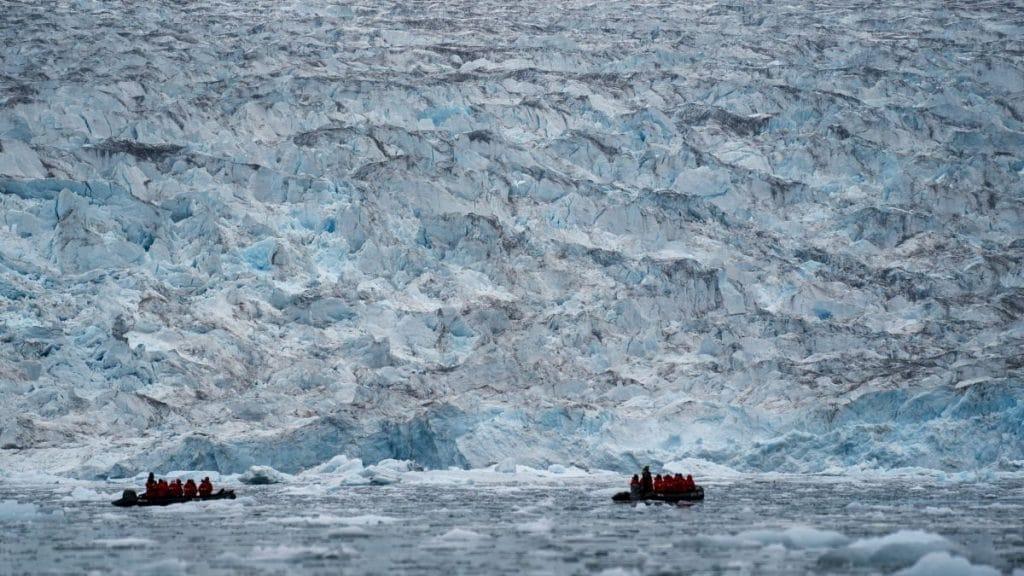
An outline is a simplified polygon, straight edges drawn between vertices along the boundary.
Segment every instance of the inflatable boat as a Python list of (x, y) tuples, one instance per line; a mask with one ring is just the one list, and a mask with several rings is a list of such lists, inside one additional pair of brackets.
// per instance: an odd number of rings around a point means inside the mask
[(674, 503), (683, 502), (695, 502), (704, 500), (704, 489), (698, 485), (695, 489), (683, 492), (654, 492), (638, 495), (634, 495), (629, 492), (622, 492), (618, 493), (613, 496), (613, 501), (618, 502), (644, 502), (649, 501)]
[(203, 501), (227, 499), (236, 499), (235, 491), (222, 489), (216, 493), (206, 496), (184, 497), (169, 497), (156, 500), (148, 500), (145, 496), (139, 497), (134, 490), (125, 490), (121, 498), (112, 502), (113, 506), (124, 507), (130, 507), (137, 506), (141, 507), (152, 506), (164, 506), (195, 501)]

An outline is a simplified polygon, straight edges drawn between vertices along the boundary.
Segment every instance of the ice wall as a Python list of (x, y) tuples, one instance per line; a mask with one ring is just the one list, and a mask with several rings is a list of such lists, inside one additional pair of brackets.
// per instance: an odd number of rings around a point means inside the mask
[(146, 468), (243, 470), (261, 464), (292, 472), (343, 453), (371, 462), (392, 456), (432, 467), (479, 466), (508, 459), (537, 466), (555, 462), (616, 469), (695, 456), (746, 470), (812, 471), (845, 466), (1015, 469), (1024, 464), (1024, 400), (1021, 389), (1024, 294), (1024, 13), (1014, 3), (862, 2), (747, 3), (499, 2), (149, 2), (129, 4), (85, 0), (48, 5), (7, 1), (0, 26), (0, 467), (36, 466), (85, 475), (124, 475)]

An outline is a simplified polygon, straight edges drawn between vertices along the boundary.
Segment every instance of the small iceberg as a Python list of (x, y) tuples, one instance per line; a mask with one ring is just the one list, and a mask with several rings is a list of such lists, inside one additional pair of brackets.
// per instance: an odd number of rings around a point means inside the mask
[(251, 485), (259, 485), (282, 484), (290, 482), (293, 478), (291, 475), (280, 472), (269, 466), (252, 466), (245, 472), (240, 475), (238, 479), (240, 483)]

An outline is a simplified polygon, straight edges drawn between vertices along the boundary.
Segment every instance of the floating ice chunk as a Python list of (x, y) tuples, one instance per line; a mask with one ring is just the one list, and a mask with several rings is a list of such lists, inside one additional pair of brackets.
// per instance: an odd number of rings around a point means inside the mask
[(304, 516), (273, 518), (269, 520), (275, 524), (292, 525), (326, 526), (330, 525), (345, 524), (346, 518), (330, 515), (321, 514), (316, 516)]
[(263, 561), (291, 561), (303, 559), (317, 559), (337, 557), (339, 553), (324, 547), (304, 546), (290, 546), (282, 545), (271, 547), (259, 547), (255, 548), (248, 553), (247, 558), (252, 560)]
[(849, 542), (848, 538), (842, 534), (834, 531), (817, 529), (812, 527), (797, 526), (782, 530), (772, 530), (768, 529), (745, 531), (738, 534), (737, 539), (745, 541), (755, 541), (765, 545), (780, 544), (789, 549), (829, 548), (843, 545)]
[(252, 466), (245, 472), (239, 476), (238, 480), (244, 484), (257, 485), (279, 484), (289, 482), (294, 478), (291, 475), (280, 472), (269, 466)]
[(912, 567), (896, 572), (894, 576), (997, 576), (1001, 573), (991, 566), (971, 564), (967, 559), (953, 556), (946, 552), (931, 552), (920, 558)]
[(369, 526), (393, 523), (397, 521), (397, 518), (387, 516), (370, 514), (342, 518), (344, 524), (351, 526)]
[(367, 467), (359, 474), (364, 478), (368, 480), (371, 484), (382, 485), (397, 483), (401, 481), (403, 474), (410, 471), (412, 463), (402, 460), (387, 459), (373, 465)]
[(4, 500), (0, 502), (0, 522), (7, 521), (19, 521), (36, 519), (44, 515), (39, 511), (36, 505), (32, 503), (23, 503), (13, 500)]
[(289, 525), (328, 526), (334, 525), (355, 526), (371, 526), (391, 523), (397, 520), (391, 517), (376, 515), (365, 515), (350, 517), (346, 517), (324, 514), (313, 516), (303, 516), (275, 518), (270, 521), (278, 524)]
[(562, 465), (558, 464), (550, 464), (547, 469), (548, 472), (554, 474), (564, 474), (568, 471), (566, 467)]
[(93, 541), (93, 543), (99, 546), (103, 546), (109, 548), (138, 548), (150, 546), (155, 544), (155, 541), (146, 538), (128, 537), (122, 538), (98, 539)]
[(364, 467), (362, 460), (357, 458), (351, 459), (343, 455), (339, 455), (324, 463), (302, 472), (298, 476), (308, 483), (303, 488), (309, 488), (308, 481), (317, 481), (317, 476), (323, 476), (344, 485), (386, 484), (400, 481), (400, 474), (387, 464)]
[(447, 532), (431, 540), (428, 545), (434, 547), (454, 547), (475, 546), (488, 537), (473, 531), (459, 528), (453, 528)]
[(61, 500), (67, 501), (93, 501), (104, 500), (108, 498), (108, 496), (99, 493), (94, 490), (81, 486), (77, 486), (72, 489), (70, 493)]
[(320, 475), (337, 476), (341, 476), (345, 484), (349, 480), (355, 479), (357, 483), (364, 483), (364, 479), (361, 475), (365, 468), (361, 459), (355, 458), (349, 458), (344, 455), (338, 455), (323, 463), (302, 472), (299, 475), (306, 478)]
[(138, 574), (150, 574), (164, 576), (187, 575), (195, 573), (189, 563), (179, 558), (167, 558), (156, 562), (140, 566), (138, 570)]
[(632, 570), (621, 567), (616, 567), (603, 570), (599, 572), (599, 576), (632, 576), (639, 573), (636, 569)]
[(843, 548), (830, 551), (821, 558), (822, 563), (828, 565), (833, 564), (844, 565), (848, 564), (869, 565), (885, 569), (892, 569), (910, 566), (929, 552), (945, 552), (956, 551), (957, 547), (941, 535), (918, 530), (902, 530), (884, 536), (860, 539)]
[(541, 533), (548, 533), (552, 531), (553, 523), (549, 518), (544, 517), (536, 520), (517, 524), (516, 525), (517, 530), (525, 532), (538, 534)]
[(849, 548), (866, 552), (872, 554), (877, 554), (894, 548), (905, 547), (912, 547), (947, 548), (952, 544), (941, 535), (918, 530), (901, 530), (891, 534), (880, 537), (861, 539), (851, 544)]
[(496, 465), (494, 469), (496, 472), (504, 474), (516, 474), (517, 470), (517, 466), (516, 461), (512, 458), (508, 458), (503, 460)]
[(358, 526), (346, 526), (339, 528), (328, 531), (327, 536), (332, 538), (349, 537), (367, 537), (371, 534), (365, 529)]
[[(694, 540), (699, 543), (722, 548), (736, 548), (740, 547), (751, 548), (761, 546), (761, 543), (755, 540), (744, 539), (737, 535), (698, 535)], [(644, 510), (648, 508), (637, 506), (635, 510)]]

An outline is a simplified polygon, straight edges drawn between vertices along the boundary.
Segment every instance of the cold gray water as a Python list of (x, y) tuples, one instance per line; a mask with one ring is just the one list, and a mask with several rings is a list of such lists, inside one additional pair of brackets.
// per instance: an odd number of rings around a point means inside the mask
[[(616, 487), (605, 484), (590, 492), (580, 480), (563, 487), (500, 485), (433, 486), (425, 485), (333, 487), (309, 497), (299, 486), (241, 486), (239, 500), (143, 509), (118, 509), (95, 496), (86, 499), (66, 486), (0, 486), (0, 534), (0, 574), (395, 574), (519, 574), (654, 574), (677, 573), (718, 574), (877, 574), (912, 569), (905, 573), (1020, 574), (1024, 564), (1024, 481), (998, 481), (980, 484), (934, 484), (902, 480), (874, 484), (816, 480), (748, 480), (708, 485), (706, 502), (691, 506), (613, 504), (609, 497)], [(37, 508), (13, 506), (9, 500), (37, 503)], [(121, 487), (109, 486), (112, 497)]]

